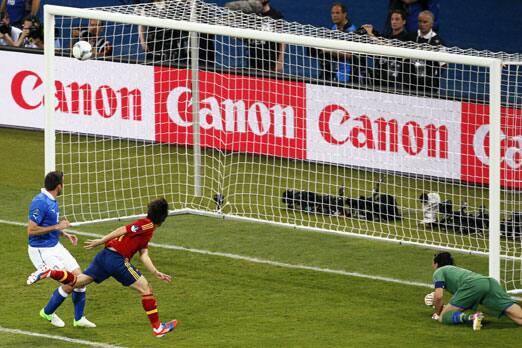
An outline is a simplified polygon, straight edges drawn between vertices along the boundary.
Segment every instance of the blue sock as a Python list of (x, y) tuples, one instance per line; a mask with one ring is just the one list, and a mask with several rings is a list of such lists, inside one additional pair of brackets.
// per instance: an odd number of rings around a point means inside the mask
[(56, 310), (63, 302), (68, 295), (69, 294), (65, 293), (59, 286), (53, 293), (50, 299), (44, 309), (45, 314), (49, 315), (54, 313)]
[(75, 315), (75, 319), (76, 321), (80, 320), (83, 316), (86, 302), (86, 297), (85, 288), (77, 290), (84, 290), (82, 291), (75, 291), (78, 289), (75, 289), (72, 293), (72, 299), (74, 306)]
[(468, 315), (462, 312), (458, 311), (446, 311), (442, 317), (442, 323), (448, 325), (454, 325), (464, 323), (470, 323), (474, 320), (472, 320), (473, 315)]

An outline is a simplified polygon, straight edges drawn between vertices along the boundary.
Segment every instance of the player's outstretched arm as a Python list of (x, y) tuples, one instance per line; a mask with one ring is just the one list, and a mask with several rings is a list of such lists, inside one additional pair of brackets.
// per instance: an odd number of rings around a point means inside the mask
[(157, 270), (149, 256), (148, 251), (149, 250), (145, 248), (140, 250), (140, 259), (146, 268), (159, 279), (164, 281), (167, 282), (171, 282), (171, 276), (163, 273)]
[(125, 234), (126, 232), (126, 226), (122, 226), (101, 238), (92, 240), (88, 240), (84, 242), (84, 248), (88, 249), (92, 249), (99, 245), (105, 244), (107, 242), (111, 240), (119, 237)]

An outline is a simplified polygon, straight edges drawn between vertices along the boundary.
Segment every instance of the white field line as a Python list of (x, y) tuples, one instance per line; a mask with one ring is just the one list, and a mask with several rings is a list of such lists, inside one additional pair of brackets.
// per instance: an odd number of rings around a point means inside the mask
[(49, 339), (67, 342), (75, 344), (84, 345), (93, 347), (112, 348), (125, 348), (120, 346), (101, 343), (71, 338), (60, 336), (44, 334), (27, 331), (16, 329), (5, 328), (0, 326), (0, 333), (7, 333), (23, 335), (28, 336), (48, 338)]
[[(285, 268), (294, 269), (305, 270), (324, 273), (375, 280), (391, 283), (429, 288), (434, 287), (431, 284), (379, 276), (369, 275), (361, 273), (310, 266), (299, 264), (291, 264), (252, 257), (228, 253), (189, 248), (170, 244), (151, 243), (148, 244), (154, 247), (173, 250), (183, 251), (200, 254), (221, 257), (261, 264)], [(97, 238), (103, 237), (102, 235), (69, 229), (67, 231), (78, 235)], [(0, 219), (0, 223), (21, 226), (26, 226), (25, 223), (3, 220)]]

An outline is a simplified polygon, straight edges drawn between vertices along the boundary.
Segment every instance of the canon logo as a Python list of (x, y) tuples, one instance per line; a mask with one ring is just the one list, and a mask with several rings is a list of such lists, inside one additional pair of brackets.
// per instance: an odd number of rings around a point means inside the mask
[[(228, 132), (251, 133), (260, 136), (271, 134), (276, 137), (292, 139), (295, 137), (294, 126), (295, 113), (293, 107), (287, 106), (275, 105), (271, 107), (260, 101), (254, 102), (249, 105), (244, 100), (236, 100), (226, 99), (219, 101), (216, 97), (213, 96), (200, 100), (199, 120), (200, 127), (204, 129), (209, 129)], [(167, 100), (167, 111), (170, 119), (179, 126), (186, 127), (192, 126), (192, 117), (189, 111), (192, 105), (191, 101), (192, 97), (190, 89), (186, 87), (178, 87), (170, 91)]]
[[(510, 169), (519, 169), (522, 165), (522, 135), (510, 137), (507, 136), (501, 131), (501, 151), (504, 151), (502, 162), (504, 162)], [(478, 127), (473, 137), (473, 149), (476, 156), (482, 164), (489, 165), (489, 156), (486, 152), (486, 146), (489, 146), (489, 137), (490, 125), (483, 125)]]
[[(55, 83), (56, 93), (56, 105), (55, 110), (65, 113), (72, 114), (93, 115), (94, 110), (100, 116), (104, 118), (110, 118), (118, 114), (123, 119), (138, 121), (142, 121), (142, 104), (141, 91), (137, 89), (130, 90), (125, 87), (115, 90), (107, 85), (102, 85), (95, 88), (88, 83), (82, 84), (75, 82), (66, 85), (62, 82), (56, 79)], [(29, 70), (23, 70), (14, 75), (11, 85), (11, 92), (13, 99), (17, 105), (26, 110), (32, 110), (41, 107), (44, 103), (44, 98), (43, 79), (36, 73)]]
[(319, 130), (324, 140), (330, 144), (337, 145), (349, 144), (355, 148), (363, 148), (371, 150), (397, 153), (402, 148), (408, 155), (415, 156), (425, 151), (428, 157), (448, 159), (448, 130), (446, 126), (442, 125), (438, 127), (431, 123), (422, 125), (414, 121), (398, 121), (400, 119), (380, 117), (373, 119), (366, 115), (362, 115), (352, 118), (347, 109), (340, 105), (332, 104), (324, 107), (319, 116)]

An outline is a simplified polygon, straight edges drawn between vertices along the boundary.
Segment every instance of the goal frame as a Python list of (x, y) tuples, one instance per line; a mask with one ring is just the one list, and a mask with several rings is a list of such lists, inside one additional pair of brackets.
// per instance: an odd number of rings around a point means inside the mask
[[(54, 86), (55, 16), (66, 16), (107, 21), (126, 24), (161, 27), (171, 29), (189, 31), (191, 35), (192, 62), (191, 67), (194, 105), (193, 112), (197, 113), (198, 106), (197, 59), (197, 34), (203, 33), (237, 37), (256, 40), (266, 40), (281, 43), (310, 46), (325, 49), (416, 59), (443, 61), (449, 63), (478, 66), (489, 69), (489, 98), (490, 146), (489, 187), (489, 252), (469, 251), (471, 253), (487, 255), (489, 260), (489, 275), (500, 281), (500, 215), (501, 183), (500, 174), (501, 152), (500, 146), (501, 138), (501, 82), (503, 61), (499, 58), (481, 57), (444, 52), (416, 50), (415, 49), (303, 36), (216, 25), (109, 12), (98, 10), (75, 8), (50, 5), (44, 5), (44, 74), (45, 104), (45, 173), (55, 169), (55, 148), (54, 101)], [(285, 223), (235, 216), (225, 216), (229, 218), (254, 222), (258, 222), (340, 235), (393, 242), (397, 241), (375, 236), (365, 236), (348, 232), (339, 232), (318, 228), (297, 226)], [(195, 196), (201, 195), (200, 176), (201, 147), (199, 141), (199, 127), (194, 123), (194, 154)], [(203, 212), (191, 209), (182, 209), (170, 213), (175, 214), (186, 213), (226, 217), (219, 213)], [(401, 241), (400, 243), (432, 248), (454, 250), (462, 252), (463, 249), (447, 247), (430, 246), (422, 243)], [(196, 0), (192, 0), (190, 19), (194, 19)], [(197, 123), (198, 117), (193, 117)], [(120, 216), (117, 220), (124, 219)]]

